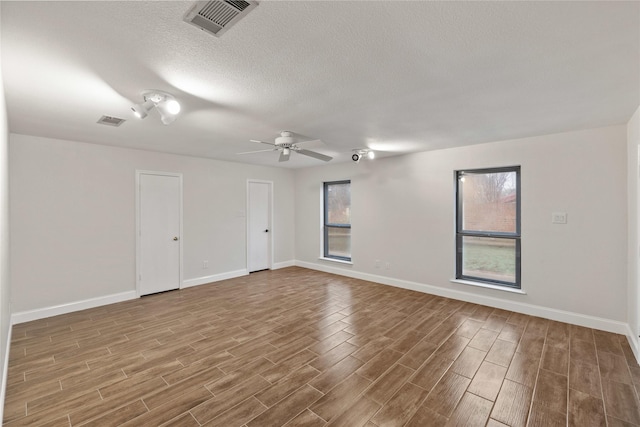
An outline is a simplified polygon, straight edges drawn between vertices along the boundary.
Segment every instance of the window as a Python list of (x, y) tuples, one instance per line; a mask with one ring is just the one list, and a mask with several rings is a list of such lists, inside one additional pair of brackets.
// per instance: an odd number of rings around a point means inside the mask
[(324, 182), (324, 244), (323, 257), (347, 261), (351, 261), (351, 220), (350, 216), (351, 204), (350, 181), (329, 182)]
[(456, 171), (456, 279), (467, 280), (520, 289), (521, 285), (520, 276), (520, 166), (512, 167)]

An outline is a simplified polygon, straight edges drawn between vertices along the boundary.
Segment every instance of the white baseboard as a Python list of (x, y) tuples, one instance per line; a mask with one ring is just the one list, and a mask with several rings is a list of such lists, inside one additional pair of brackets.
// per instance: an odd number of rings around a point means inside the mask
[(13, 325), (40, 319), (87, 309), (129, 300), (138, 298), (135, 291), (129, 291), (120, 293), (73, 302), (44, 308), (13, 313), (11, 316), (11, 322)]
[(271, 269), (274, 270), (289, 267), (295, 266), (296, 265), (296, 261), (294, 260), (290, 260), (288, 261), (276, 263), (273, 264)]
[[(17, 324), (40, 319), (82, 310), (119, 302), (134, 299), (138, 297), (135, 290), (121, 293), (79, 301), (38, 309), (14, 313), (10, 316), (12, 324)], [(182, 288), (185, 288), (246, 275), (249, 273), (245, 270), (239, 270), (230, 272), (187, 280), (183, 281)]]
[(638, 338), (633, 332), (630, 326), (628, 324), (627, 326), (627, 331), (626, 333), (627, 339), (636, 359), (640, 365), (640, 344)]
[(9, 318), (9, 326), (5, 352), (1, 383), (0, 396), (0, 420), (3, 420), (3, 416), (4, 406), (6, 391), (6, 387), (8, 376), (8, 370), (10, 350), (12, 335), (12, 322)]
[(228, 272), (212, 275), (200, 277), (192, 279), (184, 280), (182, 284), (182, 288), (186, 288), (210, 283), (234, 278), (244, 276), (249, 274), (246, 269), (241, 269), (243, 270), (239, 270)]
[(359, 279), (440, 296), (488, 306), (563, 322), (624, 335), (629, 337), (630, 329), (626, 323), (608, 319), (572, 312), (525, 303), (521, 303), (488, 296), (484, 296), (462, 291), (382, 276), (334, 267), (296, 260), (296, 266)]

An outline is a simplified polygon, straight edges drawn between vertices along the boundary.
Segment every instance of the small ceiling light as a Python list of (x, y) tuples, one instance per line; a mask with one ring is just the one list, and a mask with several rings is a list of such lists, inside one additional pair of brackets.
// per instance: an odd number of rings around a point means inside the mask
[(368, 159), (374, 159), (375, 155), (374, 151), (367, 149), (354, 149), (353, 152), (352, 156), (352, 160), (355, 162), (359, 162), (362, 157), (366, 157)]
[(144, 101), (142, 104), (137, 104), (131, 107), (132, 110), (135, 116), (141, 119), (145, 118), (150, 110), (155, 107), (159, 113), (162, 123), (166, 125), (172, 123), (181, 109), (180, 105), (173, 96), (167, 93), (155, 90), (143, 93)]

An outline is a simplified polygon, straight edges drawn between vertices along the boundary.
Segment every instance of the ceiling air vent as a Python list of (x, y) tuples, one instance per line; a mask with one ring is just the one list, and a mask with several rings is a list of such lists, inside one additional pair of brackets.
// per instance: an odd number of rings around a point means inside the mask
[(118, 127), (126, 120), (120, 118), (109, 116), (103, 115), (96, 123), (100, 124)]
[(258, 5), (258, 1), (232, 0), (214, 0), (212, 1), (197, 1), (184, 17), (184, 21), (218, 37), (237, 22)]

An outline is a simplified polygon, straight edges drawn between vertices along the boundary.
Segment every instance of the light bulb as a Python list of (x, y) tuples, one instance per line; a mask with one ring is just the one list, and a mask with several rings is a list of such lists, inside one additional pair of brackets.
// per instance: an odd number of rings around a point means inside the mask
[(368, 159), (373, 159), (375, 158), (375, 154), (374, 151), (368, 151), (367, 154)]
[(181, 108), (180, 104), (175, 100), (171, 99), (166, 101), (166, 111), (170, 114), (175, 115), (179, 113), (181, 109)]

